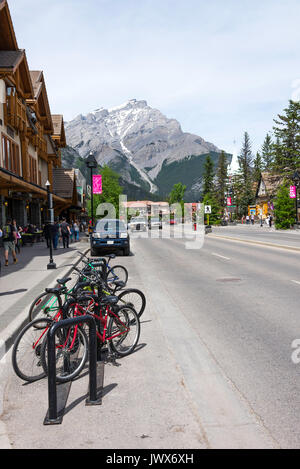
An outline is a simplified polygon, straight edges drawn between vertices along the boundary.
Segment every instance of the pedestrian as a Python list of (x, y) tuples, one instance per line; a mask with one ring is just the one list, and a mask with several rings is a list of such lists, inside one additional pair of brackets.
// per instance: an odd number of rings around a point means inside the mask
[(74, 232), (75, 242), (78, 242), (79, 240), (79, 230), (80, 232), (79, 228), (78, 223), (75, 221), (73, 225)]
[(253, 213), (251, 216), (251, 222), (253, 226), (254, 224), (255, 218)]
[(74, 240), (73, 238), (75, 233), (74, 230), (74, 226), (73, 221), (70, 226), (70, 240), (71, 244)]
[(20, 253), (20, 249), (21, 233), (23, 231), (21, 227), (18, 227), (15, 218), (13, 221), (13, 225), (16, 231), (16, 237), (15, 248), (18, 253)]
[(57, 250), (60, 233), (60, 226), (58, 220), (56, 220), (54, 224), (50, 225), (51, 239), (52, 237), (52, 243), (54, 250)]
[(270, 229), (272, 226), (272, 222), (273, 218), (271, 214), (269, 217), (269, 225)]
[(249, 224), (250, 222), (250, 218), (248, 214), (246, 217), (246, 224)]
[(17, 263), (17, 259), (15, 249), (15, 245), (17, 238), (17, 234), (16, 229), (12, 223), (12, 219), (7, 219), (7, 222), (3, 229), (3, 240), (5, 256), (5, 266), (8, 266), (8, 261), (9, 251), (11, 251), (13, 257), (13, 261), (15, 265)]
[(63, 247), (65, 248), (69, 248), (69, 241), (71, 232), (70, 227), (65, 218), (63, 218), (60, 228), (63, 242)]
[(47, 247), (48, 249), (50, 246), (51, 229), (51, 225), (47, 222), (44, 226), (43, 231), (43, 237), (44, 237), (46, 241)]

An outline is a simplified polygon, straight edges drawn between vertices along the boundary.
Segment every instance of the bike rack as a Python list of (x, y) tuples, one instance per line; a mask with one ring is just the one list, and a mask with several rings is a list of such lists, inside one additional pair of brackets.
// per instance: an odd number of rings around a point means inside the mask
[(53, 425), (62, 423), (63, 415), (58, 415), (57, 406), (56, 366), (56, 359), (55, 334), (58, 329), (65, 328), (82, 323), (88, 323), (89, 327), (89, 396), (86, 400), (86, 405), (100, 405), (102, 402), (101, 397), (97, 398), (97, 353), (96, 330), (96, 326), (94, 318), (91, 316), (87, 315), (74, 318), (64, 319), (53, 324), (48, 332), (48, 411), (44, 421), (44, 425)]

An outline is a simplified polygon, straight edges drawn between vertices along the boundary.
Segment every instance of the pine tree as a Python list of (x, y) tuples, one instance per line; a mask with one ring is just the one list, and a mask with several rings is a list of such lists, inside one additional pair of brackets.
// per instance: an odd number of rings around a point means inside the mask
[(275, 203), (275, 227), (278, 229), (288, 229), (294, 224), (295, 220), (295, 207), (294, 200), (289, 198), (289, 189), (290, 183), (287, 181), (285, 181), (278, 190)]
[(239, 169), (242, 177), (245, 183), (249, 181), (251, 178), (251, 170), (253, 162), (253, 158), (250, 139), (249, 135), (246, 131), (244, 134), (244, 139), (242, 148), (239, 156), (238, 157)]
[(248, 206), (253, 203), (254, 199), (253, 186), (253, 158), (250, 139), (249, 135), (246, 131), (244, 134), (244, 139), (241, 151), (238, 157), (239, 168), (237, 178), (237, 182), (239, 197), (238, 203), (239, 207), (239, 211), (241, 215), (246, 215), (248, 212)]
[(262, 165), (262, 169), (266, 171), (270, 171), (271, 170), (274, 156), (274, 148), (271, 136), (267, 133), (261, 149)]
[(289, 100), (289, 106), (284, 110), (284, 114), (278, 115), (278, 119), (274, 119), (276, 126), (273, 127), (275, 135), (277, 139), (276, 143), (274, 146), (275, 150), (274, 169), (288, 174), (297, 169), (300, 165), (300, 102)]
[(254, 165), (253, 172), (253, 181), (258, 183), (260, 180), (261, 175), (263, 168), (263, 161), (261, 156), (258, 151), (254, 160), (253, 165)]
[(218, 162), (216, 173), (216, 187), (215, 185), (216, 193), (216, 197), (219, 204), (222, 208), (224, 208), (226, 204), (225, 200), (225, 196), (227, 188), (228, 178), (228, 162), (224, 151), (221, 151)]
[(203, 178), (203, 189), (202, 193), (203, 197), (207, 194), (213, 193), (214, 168), (214, 165), (212, 159), (210, 155), (207, 155), (205, 162)]

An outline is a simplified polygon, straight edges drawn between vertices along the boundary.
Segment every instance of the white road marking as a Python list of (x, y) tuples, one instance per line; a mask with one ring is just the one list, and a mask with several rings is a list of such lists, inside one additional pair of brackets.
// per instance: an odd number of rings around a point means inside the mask
[(226, 257), (216, 253), (212, 253), (212, 255), (222, 258), (228, 260), (230, 260), (230, 258)]
[(292, 280), (291, 281), (291, 282), (295, 283), (299, 285), (300, 285), (300, 281)]

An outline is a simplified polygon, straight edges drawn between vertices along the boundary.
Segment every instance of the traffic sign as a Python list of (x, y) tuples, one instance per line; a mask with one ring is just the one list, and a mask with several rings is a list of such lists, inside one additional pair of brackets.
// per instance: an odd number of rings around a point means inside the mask
[(205, 214), (211, 214), (211, 207), (212, 206), (209, 205), (205, 206)]

